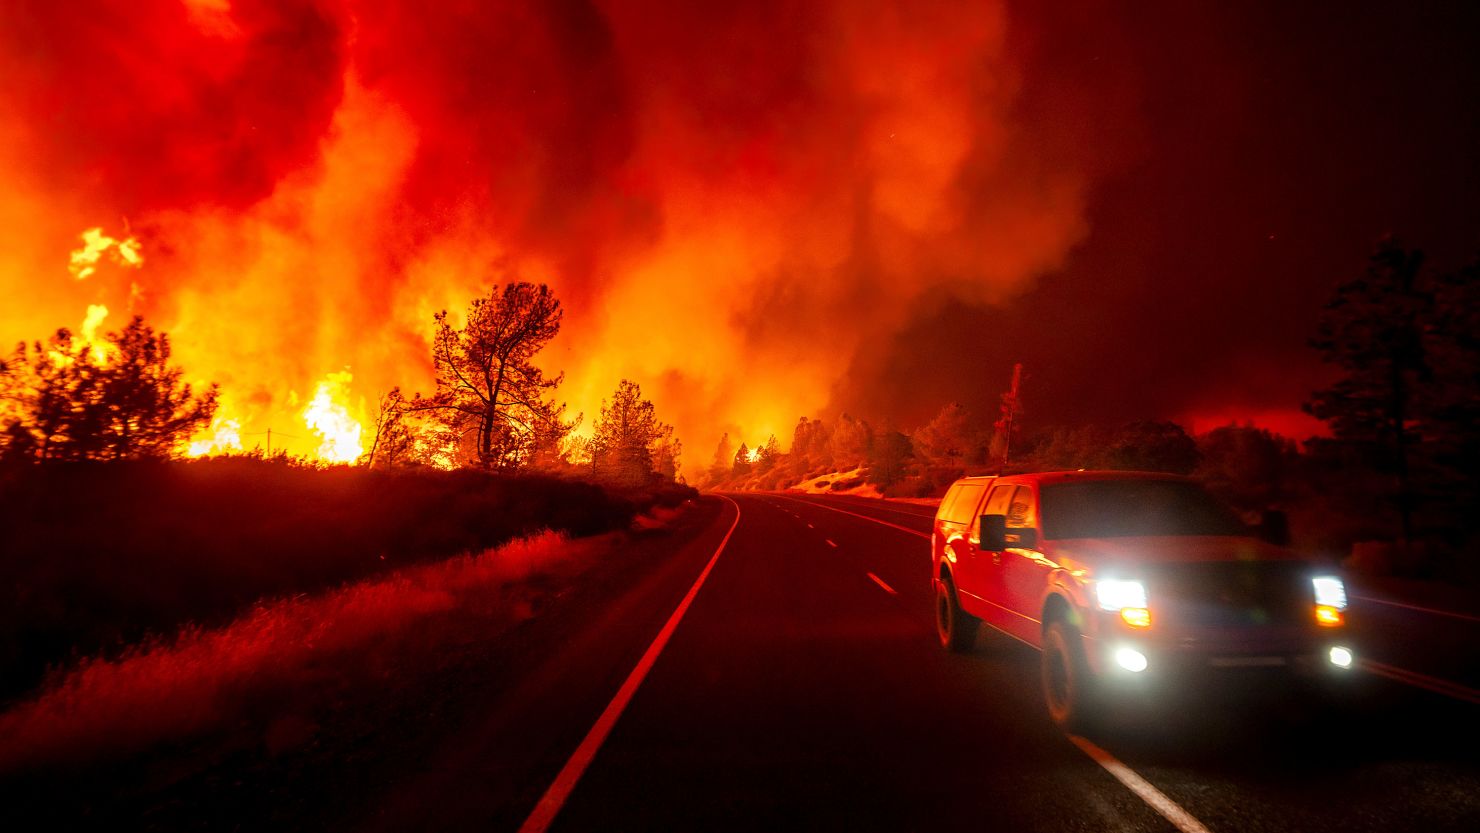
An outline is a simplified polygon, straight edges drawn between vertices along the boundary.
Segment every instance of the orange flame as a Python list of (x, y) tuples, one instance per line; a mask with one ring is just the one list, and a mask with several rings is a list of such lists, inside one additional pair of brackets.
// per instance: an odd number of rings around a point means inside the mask
[(137, 269), (143, 265), (143, 261), (140, 245), (137, 239), (131, 236), (119, 239), (105, 235), (101, 227), (86, 229), (80, 236), (84, 244), (71, 252), (69, 269), (75, 279), (84, 280), (96, 272), (97, 265), (103, 257), (111, 252), (112, 260), (120, 265)]
[(302, 413), (304, 423), (321, 441), (316, 455), (323, 460), (339, 463), (355, 463), (364, 453), (361, 424), (350, 415), (348, 400), (348, 386), (354, 377), (347, 371), (329, 374), (318, 383), (314, 395)]

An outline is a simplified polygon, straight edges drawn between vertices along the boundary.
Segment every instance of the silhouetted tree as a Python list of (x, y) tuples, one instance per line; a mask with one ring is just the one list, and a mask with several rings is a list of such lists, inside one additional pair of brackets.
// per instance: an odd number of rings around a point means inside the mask
[(481, 465), (506, 468), (528, 464), (540, 450), (558, 449), (575, 424), (564, 419), (564, 405), (547, 398), (562, 380), (562, 375), (547, 379), (532, 359), (558, 334), (563, 316), (561, 305), (547, 286), (517, 281), (491, 290), (487, 297), (473, 299), (463, 328), (453, 328), (445, 310), (436, 314), (433, 355), (437, 391), (430, 397), (417, 396), (409, 403), (410, 410), (435, 414), (454, 437), (472, 441), (472, 456)]
[(378, 466), (384, 468), (392, 467), (409, 462), (414, 455), (416, 439), (407, 419), (408, 415), (405, 401), (399, 388), (394, 388), (379, 400), (371, 445), (362, 458), (363, 465), (370, 468)]
[(0, 363), (0, 456), (45, 460), (101, 460), (178, 457), (187, 438), (209, 424), (217, 406), (217, 388), (213, 385), (197, 395), (182, 378), (182, 371), (170, 364), (171, 351), (168, 336), (147, 326), (139, 316), (118, 332), (108, 333), (99, 346), (75, 339), (67, 329), (60, 330), (45, 343), (19, 344), (11, 357)]
[[(1480, 260), (1454, 272), (1439, 276), (1434, 287), (1434, 311), (1432, 324), (1426, 328), (1427, 362), (1433, 381), (1423, 395), (1424, 441), (1429, 447), (1428, 456), (1445, 482), (1437, 484), (1436, 493), (1451, 499), (1457, 507), (1475, 504), (1480, 466)], [(1477, 522), (1472, 511), (1461, 512), (1472, 528)]]
[(908, 464), (913, 455), (913, 448), (909, 437), (901, 432), (886, 427), (874, 440), (868, 455), (870, 480), (882, 487), (887, 488), (905, 477), (908, 470)]
[(1402, 539), (1412, 538), (1413, 491), (1411, 481), (1411, 447), (1421, 429), (1415, 407), (1415, 394), (1430, 377), (1423, 328), (1433, 315), (1434, 297), (1419, 281), (1423, 252), (1404, 248), (1390, 239), (1379, 245), (1362, 277), (1340, 285), (1322, 312), (1312, 346), (1321, 352), (1323, 360), (1338, 367), (1343, 374), (1332, 386), (1315, 392), (1305, 407), (1309, 413), (1329, 424), (1336, 440), (1368, 451), (1375, 466), (1393, 475)]
[(710, 484), (716, 484), (728, 478), (732, 474), (734, 458), (734, 448), (726, 431), (722, 436), (717, 446), (708, 471), (708, 480)]
[(844, 413), (839, 417), (830, 437), (831, 452), (834, 463), (839, 469), (859, 466), (866, 462), (873, 439), (873, 432), (868, 423)]
[(761, 473), (769, 471), (780, 461), (781, 455), (777, 439), (773, 433), (768, 438), (765, 444), (761, 446), (757, 454), (754, 468), (756, 472)]
[(743, 441), (737, 450), (732, 461), (731, 471), (732, 475), (737, 477), (747, 475), (752, 471), (752, 462), (750, 458), (750, 450)]
[(1108, 463), (1111, 468), (1189, 474), (1198, 466), (1199, 452), (1195, 441), (1176, 423), (1161, 421), (1140, 421), (1127, 424), (1117, 431), (1108, 454)]
[(1288, 498), (1291, 484), (1299, 463), (1299, 455), (1294, 443), (1288, 439), (1252, 425), (1229, 425), (1216, 428), (1195, 439), (1202, 459), (1195, 473), (1214, 491), (1230, 503), (1244, 510), (1255, 510), (1271, 506)]
[(670, 480), (677, 475), (679, 449), (671, 427), (658, 421), (653, 403), (641, 397), (640, 385), (625, 379), (620, 382), (611, 400), (604, 401), (599, 415), (593, 426), (594, 432), (591, 441), (593, 470), (597, 476), (628, 485), (638, 485), (647, 481), (660, 471)]
[(925, 458), (932, 466), (959, 466), (964, 462), (974, 443), (968, 412), (957, 403), (953, 402), (944, 406), (931, 421), (913, 434), (912, 441), (916, 454)]

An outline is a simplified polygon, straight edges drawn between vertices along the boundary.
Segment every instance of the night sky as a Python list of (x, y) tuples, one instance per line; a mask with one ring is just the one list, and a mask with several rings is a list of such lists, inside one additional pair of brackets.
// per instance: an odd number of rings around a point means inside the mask
[(1299, 435), (1319, 426), (1298, 413), (1300, 402), (1328, 373), (1306, 344), (1319, 309), (1339, 282), (1358, 276), (1377, 239), (1390, 234), (1427, 252), (1434, 267), (1453, 268), (1480, 252), (1480, 52), (1474, 48), (1477, 14), (1455, 3), (1230, 3), (1218, 5), (1175, 3), (1079, 4), (1045, 13), (1031, 3), (1015, 4), (1016, 48), (1025, 59), (1022, 118), (1052, 140), (1047, 148), (1092, 171), (1087, 235), (1062, 268), (1045, 275), (1008, 306), (965, 304), (938, 295), (920, 300), (905, 330), (857, 358), (838, 399), (861, 413), (890, 412), (904, 425), (923, 420), (942, 397), (990, 412), (1015, 360), (1026, 363), (1029, 418), (1049, 424), (1170, 416), (1206, 428), (1225, 419), (1248, 419)]

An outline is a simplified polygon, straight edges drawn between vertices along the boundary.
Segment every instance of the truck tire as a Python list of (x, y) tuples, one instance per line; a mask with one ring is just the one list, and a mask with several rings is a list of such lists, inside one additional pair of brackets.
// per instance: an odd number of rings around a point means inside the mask
[(952, 652), (963, 653), (971, 651), (975, 646), (980, 626), (980, 620), (961, 609), (954, 586), (948, 578), (943, 578), (936, 581), (936, 618), (937, 630), (941, 645)]
[(1041, 672), (1043, 694), (1050, 718), (1068, 733), (1081, 734), (1091, 731), (1096, 725), (1100, 710), (1097, 686), (1084, 656), (1081, 636), (1074, 627), (1062, 619), (1056, 619), (1050, 623), (1044, 637)]

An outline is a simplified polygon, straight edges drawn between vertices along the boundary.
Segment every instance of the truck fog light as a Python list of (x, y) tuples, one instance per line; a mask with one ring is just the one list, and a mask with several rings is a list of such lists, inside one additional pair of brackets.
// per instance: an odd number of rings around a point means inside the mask
[(1340, 646), (1334, 646), (1329, 649), (1329, 661), (1334, 665), (1340, 668), (1348, 668), (1353, 664), (1354, 658), (1352, 651), (1346, 647)]
[(1128, 647), (1122, 647), (1116, 650), (1114, 657), (1117, 664), (1125, 670), (1135, 673), (1143, 672), (1148, 666), (1148, 660), (1143, 653)]

